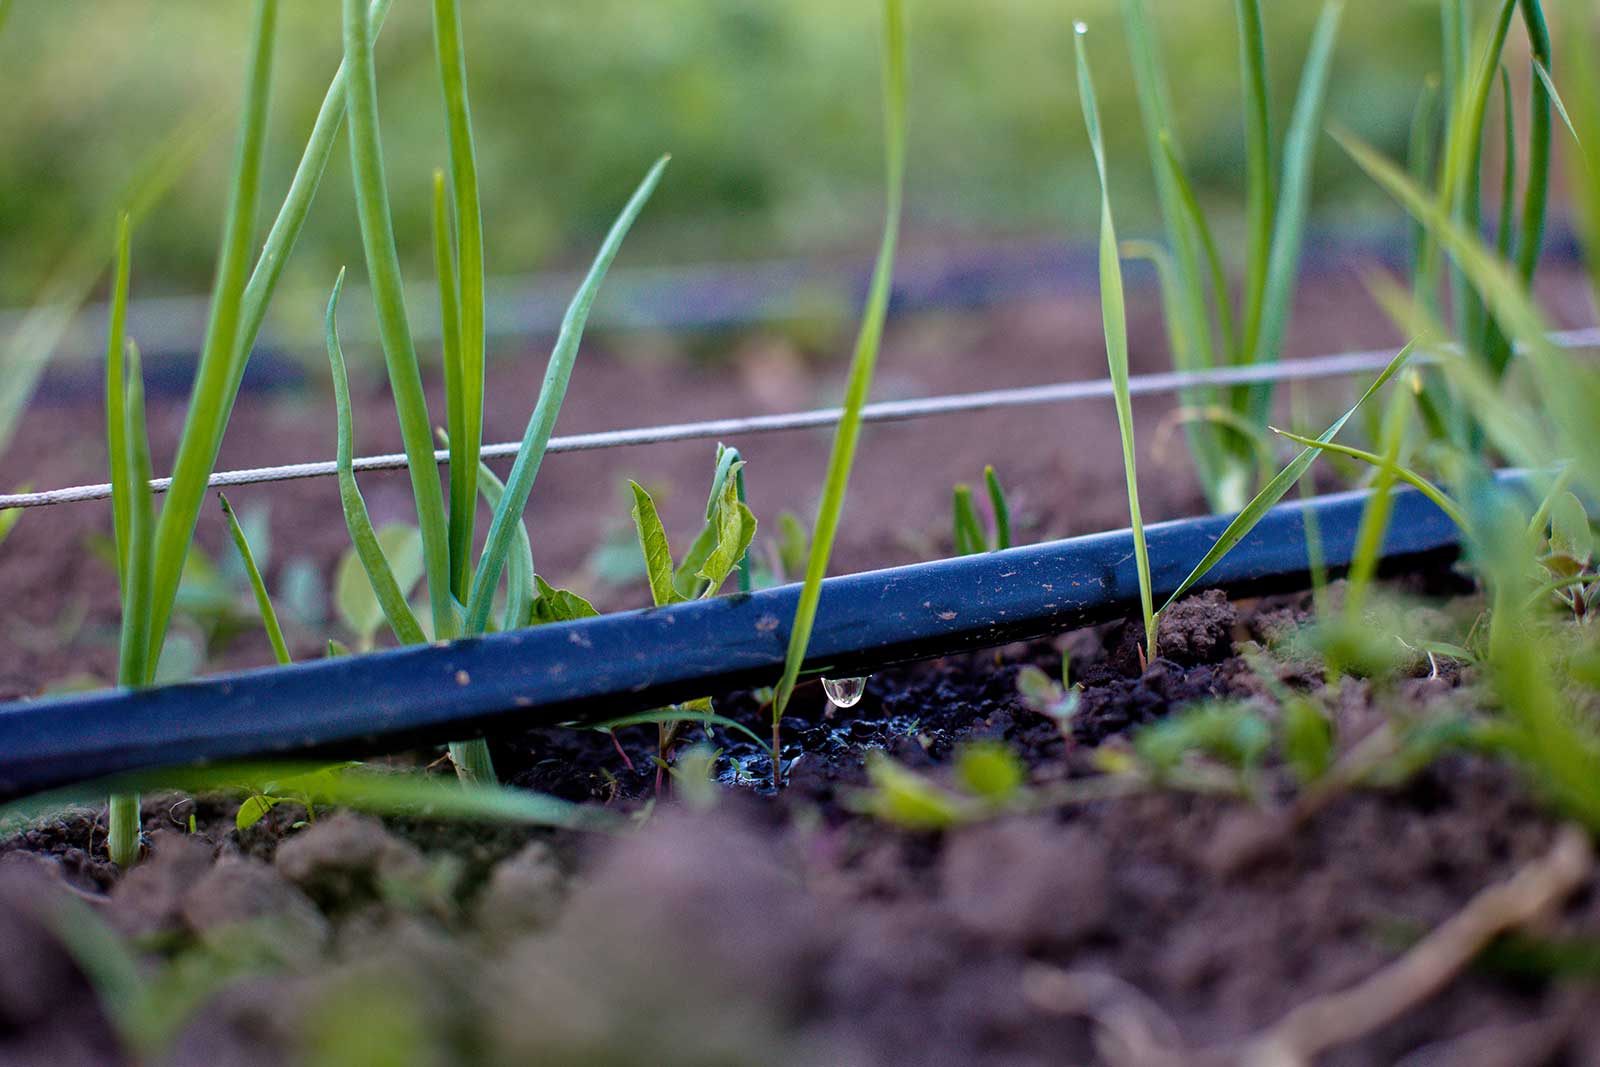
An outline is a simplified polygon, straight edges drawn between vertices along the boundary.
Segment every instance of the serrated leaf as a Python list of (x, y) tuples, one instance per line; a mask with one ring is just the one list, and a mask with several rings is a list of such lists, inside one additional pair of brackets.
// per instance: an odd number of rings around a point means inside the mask
[(673, 566), (670, 547), (655, 505), (649, 493), (636, 482), (629, 481), (634, 498), (632, 515), (639, 540), (653, 601), (657, 607), (682, 602), (687, 599), (676, 592), (673, 582)]

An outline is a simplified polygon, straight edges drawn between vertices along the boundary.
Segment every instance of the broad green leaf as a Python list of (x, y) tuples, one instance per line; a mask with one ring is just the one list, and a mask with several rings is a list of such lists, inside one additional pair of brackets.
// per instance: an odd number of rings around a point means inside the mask
[(270, 796), (263, 794), (253, 794), (245, 799), (236, 812), (235, 823), (236, 830), (243, 831), (256, 824), (278, 805), (284, 802), (286, 798)]
[(702, 580), (699, 573), (717, 546), (718, 538), (718, 527), (713, 518), (708, 518), (675, 571), (673, 581), (675, 591), (685, 599), (693, 599)]
[(738, 499), (737, 477), (743, 463), (734, 463), (728, 471), (714, 511), (713, 520), (717, 534), (716, 544), (697, 574), (709, 584), (701, 594), (702, 599), (714, 596), (731, 573), (745, 556), (756, 530), (756, 521), (750, 509)]
[(1576, 495), (1568, 491), (1560, 494), (1553, 500), (1550, 516), (1550, 545), (1553, 550), (1580, 560), (1588, 560), (1594, 553), (1595, 540), (1588, 516), (1582, 503)]
[(598, 616), (599, 612), (584, 598), (568, 590), (554, 588), (540, 576), (534, 575), (537, 593), (530, 610), (529, 626)]
[(945, 830), (962, 822), (964, 814), (959, 801), (944, 790), (895, 761), (880, 751), (874, 750), (868, 754), (866, 768), (871, 788), (856, 798), (856, 805), (879, 820), (904, 829), (919, 831)]
[(1012, 750), (1003, 744), (996, 742), (978, 742), (965, 745), (956, 753), (954, 763), (957, 780), (968, 793), (992, 803), (1002, 804), (1015, 798), (1022, 790), (1026, 776), (1025, 768)]
[(673, 568), (669, 543), (652, 498), (646, 490), (636, 482), (629, 481), (634, 498), (632, 514), (644, 561), (654, 604), (658, 606), (681, 602), (687, 599), (676, 592), (673, 582)]

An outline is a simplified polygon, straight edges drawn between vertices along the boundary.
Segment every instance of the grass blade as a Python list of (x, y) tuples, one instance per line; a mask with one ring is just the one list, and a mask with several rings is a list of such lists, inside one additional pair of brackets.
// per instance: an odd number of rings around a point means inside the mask
[(952, 490), (952, 546), (955, 554), (961, 556), (977, 554), (986, 550), (985, 539), (972, 503), (972, 488), (965, 484), (958, 484)]
[(1266, 55), (1259, 0), (1236, 0), (1236, 17), (1240, 38), (1240, 66), (1243, 77), (1246, 147), (1246, 252), (1247, 274), (1244, 295), (1244, 351), (1248, 357), (1257, 351), (1267, 293), (1268, 268), (1274, 242), (1273, 223), (1275, 214), (1272, 163), (1271, 132)]
[[(1313, 448), (1306, 448), (1261, 490), (1233, 520), (1209, 550), (1162, 605), (1164, 611), (1203, 579), (1213, 566), (1239, 543), (1272, 507), (1276, 505), (1301, 478), (1319, 453)], [(1332, 424), (1317, 440), (1325, 443), (1334, 439), (1351, 417), (1399, 371), (1413, 351), (1414, 343), (1406, 345), (1380, 374), (1351, 408)]]
[(449, 464), (449, 494), (448, 537), (450, 561), (450, 587), (453, 596), (464, 603), (472, 565), (472, 519), (475, 515), (476, 499), (462, 497), (470, 488), (469, 480), (460, 472), (470, 463), (476, 468), (476, 455), (468, 450), (466, 434), (461, 433), (466, 417), (461, 351), (459, 294), (451, 235), (445, 178), (442, 171), (435, 169), (433, 184), (433, 230), (436, 274), (439, 292), (441, 339), (441, 359), (446, 393)]
[[(508, 557), (506, 572), (507, 598), (501, 630), (509, 630), (527, 626), (535, 596), (535, 569), (530, 540), (525, 522), (519, 519), (514, 528), (514, 545)], [(478, 489), (491, 511), (497, 507), (504, 492), (504, 484), (487, 465), (479, 462)]]
[[(1180, 369), (1206, 369), (1215, 364), (1200, 268), (1200, 238), (1194, 231), (1175, 175), (1182, 173), (1183, 154), (1173, 119), (1173, 111), (1158, 38), (1146, 9), (1146, 0), (1122, 0), (1125, 30), (1147, 146), (1172, 259), (1173, 285), (1165, 286), (1169, 336), (1174, 359)], [(1187, 430), (1190, 447), (1210, 508), (1224, 511), (1231, 506), (1227, 457), (1220, 441), (1197, 425)], [(1212, 403), (1211, 391), (1196, 389), (1181, 394), (1185, 404), (1204, 405)], [(1180, 163), (1176, 171), (1167, 161), (1169, 155)], [(1196, 360), (1186, 367), (1184, 359)]]
[[(459, 421), (449, 423), (452, 442), (450, 532), (452, 588), (457, 599), (466, 599), (477, 494), (478, 456), (481, 448), (485, 368), (485, 308), (484, 249), (477, 169), (468, 98), (466, 65), (457, 0), (434, 0), (432, 7), (435, 44), (445, 108), (450, 154), (451, 184), (454, 191), (454, 220), (459, 243), (459, 288), (451, 293), (459, 310), (455, 350), (458, 363)], [(440, 271), (440, 285), (444, 286), (445, 272)]]
[(292, 662), (277, 615), (248, 541), (225, 495), (218, 493), (218, 499), (229, 526), (232, 538), (241, 557), (262, 621), (275, 655), (276, 661), (282, 666)]
[(433, 454), (432, 433), (416, 355), (407, 317), (404, 290), (392, 224), (379, 127), (376, 80), (369, 18), (364, 0), (344, 0), (344, 38), (348, 77), (348, 116), (353, 182), (368, 271), (378, 322), (378, 329), (403, 440), (423, 544), (435, 636), (443, 641), (457, 635), (458, 623), (454, 600), (450, 593), (448, 528), (437, 468)]
[[(1171, 180), (1190, 226), (1199, 239), (1209, 272), (1213, 306), (1218, 324), (1222, 350), (1229, 361), (1238, 361), (1246, 349), (1241, 349), (1236, 335), (1227, 280), (1218, 247), (1211, 229), (1207, 222), (1191, 183), (1175, 150), (1170, 133), (1163, 131), (1160, 138), (1164, 158), (1171, 173)], [(1179, 370), (1188, 369), (1180, 363)]]
[(1148, 554), (1140, 506), (1129, 383), (1128, 347), (1125, 301), (1117, 241), (1109, 191), (1109, 181), (1093, 79), (1084, 42), (1086, 27), (1080, 22), (1075, 26), (1074, 43), (1077, 60), (1079, 90), (1085, 122), (1100, 181), (1100, 241), (1099, 264), (1102, 313), (1108, 362), (1121, 441), (1130, 518), (1138, 570), (1148, 659), (1154, 661), (1156, 650), (1156, 622), (1153, 608)]
[(1378, 472), (1359, 524), (1349, 572), (1344, 606), (1347, 622), (1359, 625), (1362, 618), (1362, 606), (1382, 556), (1382, 545), (1393, 511), (1393, 485), (1400, 469), (1399, 464), (1405, 441), (1405, 431), (1409, 413), (1408, 398), (1403, 391), (1396, 391), (1391, 397), (1385, 416), (1382, 439), (1383, 455), (1375, 457)]
[[(1458, 507), (1434, 484), (1410, 468), (1395, 465), (1391, 472), (1392, 476), (1414, 487), (1438, 507), (1463, 531), (1468, 531), (1467, 519)], [(1376, 468), (1381, 468), (1391, 462), (1381, 455), (1347, 445), (1320, 441), (1274, 427), (1272, 432), (1303, 447), (1340, 454), (1366, 463)]]
[[(1342, 0), (1331, 0), (1323, 8), (1315, 28), (1285, 142), (1283, 178), (1272, 237), (1270, 258), (1266, 277), (1260, 328), (1251, 357), (1253, 364), (1279, 361), (1298, 279), (1317, 140), (1322, 136), (1322, 119), (1333, 55), (1343, 8)], [(1264, 427), (1269, 415), (1273, 389), (1269, 382), (1243, 390), (1252, 423)]]
[[(124, 581), (119, 656), (119, 683), (125, 686), (144, 686), (154, 674), (154, 662), (159, 656), (159, 648), (152, 645), (150, 629), (150, 599), (152, 592), (152, 535), (154, 524), (151, 463), (146, 421), (142, 369), (137, 346), (129, 343), (126, 353), (126, 378), (123, 406), (123, 491), (128, 517), (128, 554)], [(140, 801), (137, 794), (117, 794), (110, 797), (108, 817), (108, 849), (113, 862), (125, 869), (137, 861), (140, 853)]]
[(337, 332), (336, 309), (344, 275), (341, 269), (330, 297), (325, 320), (326, 340), (337, 413), (337, 439), (336, 461), (342, 508), (352, 541), (375, 595), (397, 639), (403, 644), (424, 644), (427, 638), (410, 608), (381, 546), (355, 478), (353, 467), (353, 437), (352, 416), (345, 362)]
[(986, 487), (989, 495), (995, 523), (995, 547), (1002, 550), (1012, 547), (1012, 536), (1009, 503), (993, 466), (987, 465), (984, 474)]
[(258, 199), (270, 92), (271, 60), (276, 32), (277, 0), (257, 0), (241, 124), (208, 321), (170, 486), (157, 521), (152, 552), (154, 570), (151, 605), (149, 669), (153, 671), (164, 639), (203, 498), (229, 412), (223, 405), (230, 392), (230, 374), (241, 339), (242, 304)]
[[(347, 62), (342, 59), (328, 87), (284, 199), (268, 233), (247, 284), (242, 301), (240, 343), (234, 352), (224, 412), (231, 413), (241, 385), (246, 364), (281, 276), (303, 227), (338, 138), (338, 133), (346, 113)], [(377, 36), (394, 0), (371, 0), (369, 12), (374, 40)], [(213, 464), (221, 439), (220, 429), (210, 444)]]
[(799, 601), (791, 627), (784, 668), (773, 698), (773, 786), (781, 782), (778, 736), (782, 717), (793, 694), (815, 622), (821, 590), (842, 512), (861, 425), (861, 412), (871, 388), (892, 289), (892, 277), (899, 232), (905, 167), (906, 81), (904, 11), (902, 0), (884, 0), (883, 56), (886, 196), (884, 229), (851, 362), (841, 417), (835, 432)]
[(119, 587), (123, 598), (127, 597), (127, 576), (131, 513), (129, 453), (126, 447), (126, 372), (124, 364), (125, 328), (129, 289), (130, 265), (130, 217), (124, 212), (118, 219), (114, 274), (107, 343), (105, 397), (110, 476), (113, 492), (113, 519)]
[(520, 521), (567, 390), (588, 316), (600, 287), (627, 234), (658, 185), (670, 156), (662, 156), (650, 169), (614, 223), (566, 312), (545, 373), (540, 393), (506, 483), (506, 490), (493, 514), (483, 551), (473, 575), (466, 616), (466, 633), (481, 634), (487, 624), (491, 602), (514, 537), (514, 526)]

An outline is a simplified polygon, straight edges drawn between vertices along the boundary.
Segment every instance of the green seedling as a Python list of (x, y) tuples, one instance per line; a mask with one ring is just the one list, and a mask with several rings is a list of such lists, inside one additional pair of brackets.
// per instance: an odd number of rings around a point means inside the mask
[(985, 483), (994, 519), (994, 532), (992, 537), (986, 535), (973, 505), (971, 487), (960, 483), (954, 488), (952, 508), (952, 539), (956, 555), (968, 555), (1010, 548), (1012, 543), (1009, 502), (992, 465), (985, 467)]
[(1057, 681), (1036, 666), (1025, 666), (1018, 673), (1016, 681), (1018, 693), (1025, 705), (1035, 712), (1051, 720), (1055, 725), (1069, 749), (1075, 745), (1073, 725), (1081, 703), (1081, 687), (1070, 682), (1070, 660), (1064, 651), (1062, 663), (1061, 681)]
[(877, 749), (868, 754), (866, 766), (870, 787), (848, 797), (847, 802), (851, 807), (891, 825), (914, 831), (944, 831), (962, 825), (987, 819), (1017, 807), (1027, 800), (1026, 771), (1011, 749), (992, 741), (965, 745), (954, 755), (954, 785), (948, 788), (914, 772)]
[(1591, 611), (1600, 606), (1600, 577), (1596, 574), (1595, 539), (1592, 525), (1581, 500), (1568, 490), (1554, 495), (1549, 513), (1549, 531), (1538, 559), (1543, 582), (1539, 588), (1550, 587), (1548, 595), (1571, 612), (1580, 623), (1588, 618)]
[[(632, 514), (653, 601), (657, 607), (715, 596), (734, 570), (747, 571), (746, 560), (756, 529), (756, 520), (743, 500), (742, 461), (735, 450), (719, 445), (716, 468), (704, 526), (679, 565), (674, 566), (671, 548), (652, 496), (636, 482), (629, 483), (634, 499)], [(658, 765), (664, 765), (683, 717), (659, 720)], [(667, 710), (711, 713), (709, 697)], [(658, 767), (657, 791), (664, 782)]]
[[(343, 114), (346, 98), (343, 67), (335, 76), (281, 208), (251, 272), (249, 263), (261, 177), (278, 6), (275, 0), (255, 0), (243, 106), (207, 327), (168, 491), (158, 514), (149, 493), (149, 447), (141, 424), (136, 434), (129, 423), (142, 419), (142, 390), (137, 380), (137, 356), (123, 366), (129, 214), (149, 207), (145, 198), (136, 199), (118, 227), (118, 281), (114, 284), (107, 375), (107, 438), (111, 459), (119, 584), (124, 608), (119, 674), (124, 685), (145, 685), (159, 678), (169, 630), (202, 501), (249, 354), (286, 261), (303, 226)], [(119, 864), (137, 857), (137, 797), (113, 798), (110, 845)], [(390, 0), (374, 0), (372, 14), (380, 22)]]
[(1088, 28), (1081, 22), (1075, 25), (1074, 43), (1077, 61), (1079, 90), (1084, 119), (1100, 182), (1100, 225), (1099, 266), (1102, 315), (1108, 360), (1120, 435), (1145, 634), (1144, 656), (1147, 663), (1156, 659), (1158, 625), (1153, 603), (1149, 560), (1140, 506), (1130, 392), (1126, 314), (1119, 250), (1112, 211), (1108, 173), (1092, 73), (1084, 42)]
[[(1292, 115), (1281, 146), (1274, 150), (1262, 13), (1259, 0), (1239, 0), (1237, 5), (1246, 141), (1246, 219), (1244, 287), (1235, 310), (1219, 246), (1193, 187), (1179, 138), (1159, 40), (1144, 0), (1123, 0), (1122, 6), (1137, 93), (1169, 247), (1156, 257), (1166, 311), (1168, 335), (1175, 366), (1182, 372), (1279, 360), (1298, 276), (1315, 155), (1342, 7), (1337, 1), (1325, 4), (1313, 34)], [(1182, 406), (1193, 412), (1214, 414), (1185, 422), (1198, 474), (1214, 511), (1237, 511), (1248, 500), (1272, 398), (1271, 383), (1235, 387), (1224, 396), (1206, 388), (1186, 390)], [(1274, 154), (1281, 158), (1281, 172), (1273, 173)]]
[(1139, 732), (1133, 742), (1134, 753), (1147, 773), (1158, 782), (1172, 782), (1179, 771), (1196, 759), (1219, 766), (1234, 777), (1238, 792), (1252, 796), (1256, 791), (1256, 777), (1262, 760), (1271, 747), (1273, 740), (1271, 725), (1259, 713), (1241, 704), (1213, 703), (1186, 709)]
[[(589, 312), (600, 286), (627, 233), (658, 184), (667, 158), (652, 167), (614, 224), (565, 315), (537, 401), (512, 468), (499, 496), (476, 566), (469, 561), (478, 493), (483, 398), (484, 312), (482, 230), (459, 16), (454, 0), (434, 0), (435, 39), (449, 135), (453, 200), (449, 206), (442, 174), (434, 182), (434, 252), (440, 276), (450, 450), (451, 504), (448, 515), (436, 471), (428, 412), (409, 323), (394, 232), (379, 127), (371, 15), (360, 0), (342, 4), (353, 183), (381, 345), (399, 419), (418, 518), (433, 638), (442, 640), (487, 632), (497, 591), (511, 567), (509, 603), (529, 596), (529, 573), (518, 576), (511, 550), (527, 544), (522, 516), (568, 386)], [(350, 475), (343, 493), (347, 523), (392, 629), (404, 644), (421, 641), (421, 627), (384, 573), (387, 568)], [(481, 740), (452, 744), (450, 751), (459, 775), (467, 782), (493, 782), (494, 772), (487, 747)], [(335, 328), (336, 283), (328, 314), (328, 345), (337, 391), (344, 376)], [(348, 410), (342, 412), (341, 455), (348, 443)]]
[(862, 411), (870, 392), (888, 309), (900, 223), (905, 164), (906, 73), (903, 0), (885, 0), (883, 45), (886, 197), (884, 229), (851, 362), (841, 417), (835, 432), (816, 521), (812, 533), (803, 586), (791, 628), (784, 669), (775, 690), (772, 706), (772, 773), (774, 789), (781, 788), (781, 722), (800, 677), (820, 601), (821, 587), (841, 517), (861, 427)]

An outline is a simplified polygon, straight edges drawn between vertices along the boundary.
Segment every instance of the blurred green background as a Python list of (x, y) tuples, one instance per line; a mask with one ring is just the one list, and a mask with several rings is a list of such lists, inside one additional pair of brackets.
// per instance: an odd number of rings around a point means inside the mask
[[(804, 255), (857, 247), (877, 231), (880, 209), (878, 5), (868, 0), (469, 0), (464, 11), (492, 273), (523, 272), (579, 262), (654, 156), (670, 150), (676, 163), (628, 246), (632, 265)], [(209, 285), (250, 6), (238, 0), (18, 0), (0, 40), (0, 305), (27, 305), (74, 246), (105, 230), (124, 184), (153, 146), (194, 113), (221, 109), (219, 132), (135, 236), (135, 295), (201, 292)], [(1115, 7), (1109, 0), (914, 0), (910, 5), (913, 95), (908, 230), (932, 239), (975, 234), (1086, 234), (1096, 222), (1093, 180), (1072, 80), (1070, 20), (1090, 22), (1125, 232), (1152, 228), (1153, 195)], [(1184, 140), (1203, 196), (1221, 208), (1238, 205), (1242, 150), (1232, 0), (1152, 0), (1163, 30)], [(430, 278), (429, 179), (446, 154), (427, 4), (397, 0), (378, 49), (384, 130), (399, 236), (413, 278)], [(1329, 115), (1398, 153), (1423, 73), (1438, 67), (1436, 4), (1355, 0), (1345, 13)], [(284, 187), (339, 54), (338, 5), (330, 0), (283, 0), (263, 228)], [(360, 256), (341, 144), (279, 300), (324, 292), (338, 267)], [(1318, 3), (1284, 0), (1266, 5), (1278, 131), (1284, 125)], [(1317, 225), (1358, 225), (1383, 203), (1327, 140), (1318, 158)]]

